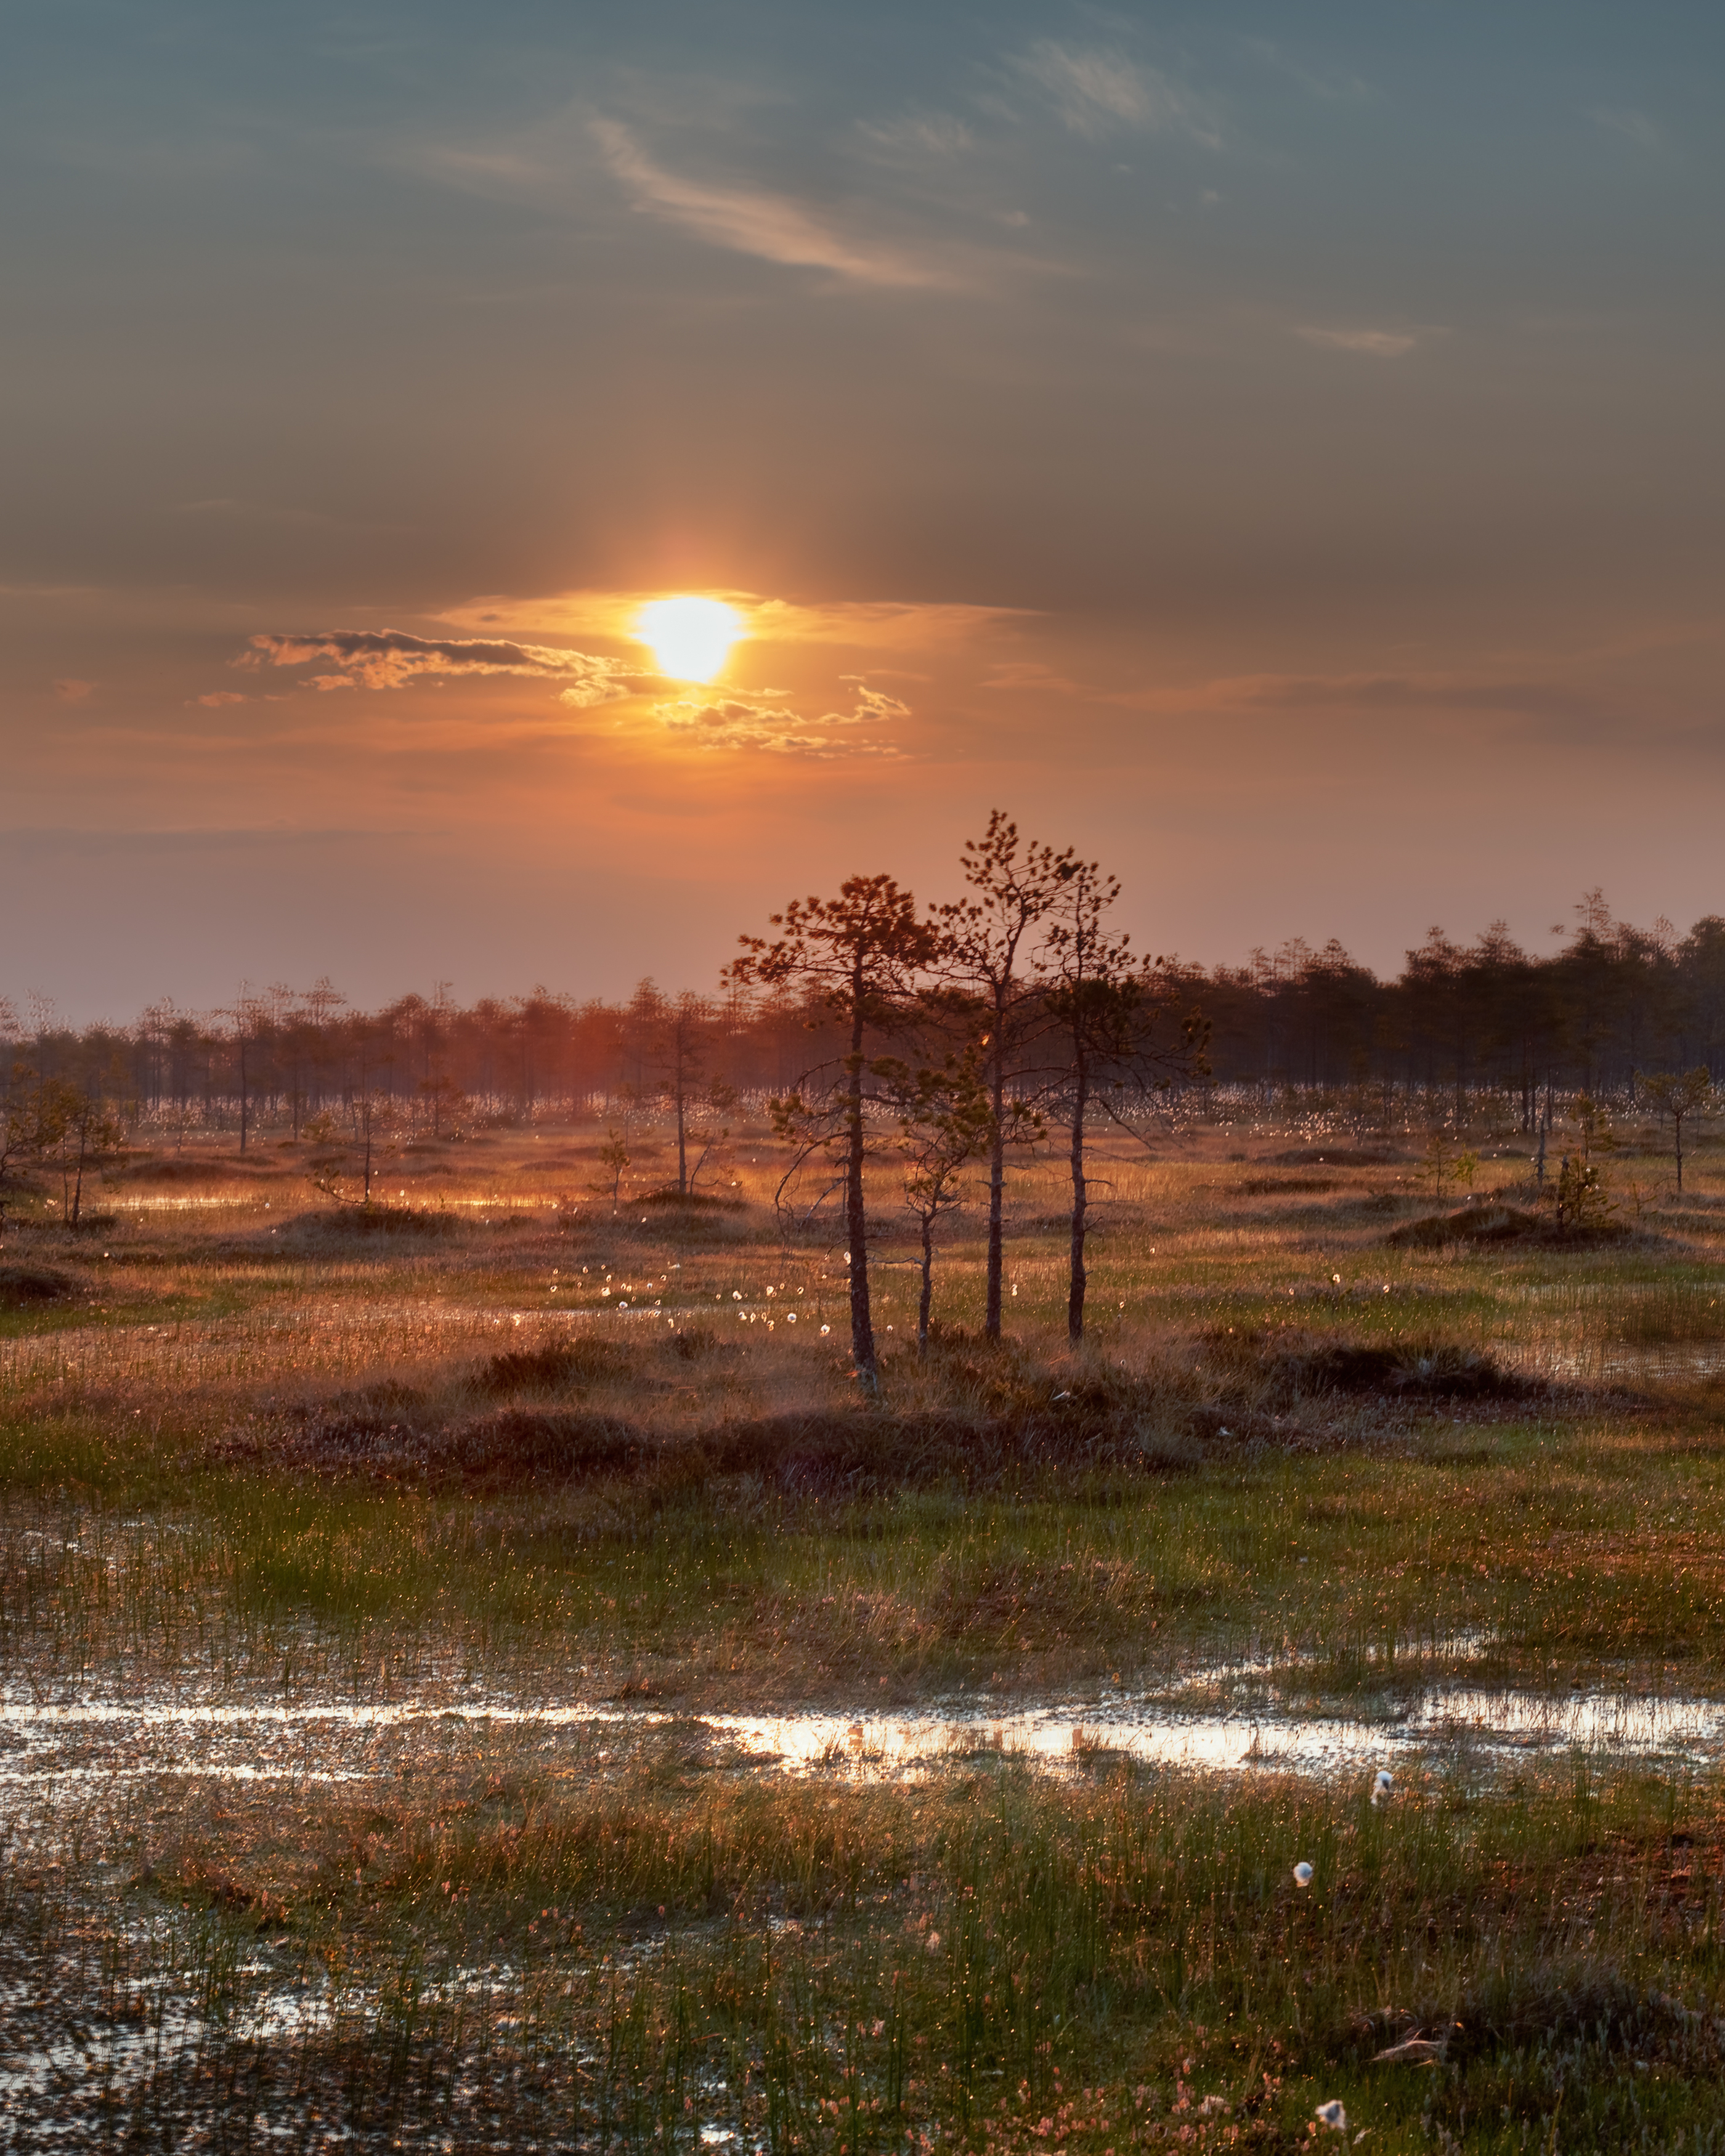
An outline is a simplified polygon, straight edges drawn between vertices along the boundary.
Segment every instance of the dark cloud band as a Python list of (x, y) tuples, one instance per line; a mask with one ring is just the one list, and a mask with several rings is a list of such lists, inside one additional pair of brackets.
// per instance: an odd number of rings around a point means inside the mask
[(346, 688), (397, 689), (425, 675), (505, 675), (564, 682), (562, 701), (592, 705), (626, 696), (638, 678), (618, 661), (579, 652), (501, 639), (428, 639), (387, 629), (298, 634), (259, 634), (250, 639), (250, 649), (234, 663), (245, 668), (296, 667), (327, 659), (339, 670), (312, 677), (307, 685), (323, 690)]

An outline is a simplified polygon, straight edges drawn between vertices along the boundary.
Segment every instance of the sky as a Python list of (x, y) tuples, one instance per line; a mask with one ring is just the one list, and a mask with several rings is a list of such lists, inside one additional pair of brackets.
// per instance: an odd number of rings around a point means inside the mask
[[(359, 1004), (408, 993), (625, 994), (639, 978), (700, 988), (784, 900), (883, 870), (932, 901), (957, 896), (958, 850), (996, 808), (1113, 870), (1138, 945), (1210, 965), (1299, 936), (1391, 971), (1434, 923), (1465, 941), (1498, 918), (1538, 952), (1591, 886), (1636, 921), (1725, 912), (1721, 654), (1725, 13), (1668, 0), (1271, 0), (1127, 7), (848, 1), (295, 0), (13, 0), (0, 105), (0, 993), (80, 1021), (327, 977)], [(711, 680), (641, 639), (642, 608), (685, 594), (728, 605), (738, 637)]]

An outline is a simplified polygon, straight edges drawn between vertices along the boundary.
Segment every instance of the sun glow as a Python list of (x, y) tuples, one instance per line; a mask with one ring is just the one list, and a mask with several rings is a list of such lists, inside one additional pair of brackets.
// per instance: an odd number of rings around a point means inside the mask
[(722, 669), (732, 645), (743, 634), (742, 622), (735, 609), (720, 601), (697, 596), (677, 596), (649, 603), (637, 616), (637, 634), (651, 649), (660, 672), (673, 679), (700, 682), (711, 681)]

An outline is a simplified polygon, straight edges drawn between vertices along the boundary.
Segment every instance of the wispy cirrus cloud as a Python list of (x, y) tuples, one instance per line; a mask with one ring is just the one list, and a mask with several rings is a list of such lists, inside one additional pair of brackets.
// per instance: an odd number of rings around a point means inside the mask
[(516, 676), (565, 682), (561, 701), (583, 707), (624, 697), (644, 676), (613, 659), (506, 639), (429, 639), (388, 629), (298, 634), (259, 634), (250, 638), (250, 649), (233, 663), (244, 669), (297, 667), (324, 659), (332, 661), (336, 670), (311, 676), (302, 685), (318, 690), (399, 689), (424, 676)]
[[(508, 639), (428, 638), (389, 629), (300, 634), (261, 634), (252, 637), (249, 649), (233, 663), (245, 670), (301, 667), (328, 660), (334, 670), (311, 675), (299, 685), (313, 690), (403, 689), (420, 678), (507, 676), (563, 683), (557, 701), (578, 709), (622, 700), (663, 679), (655, 673), (614, 659)], [(784, 692), (766, 691), (747, 696), (718, 693), (655, 704), (651, 712), (667, 732), (704, 749), (751, 750), (788, 757), (826, 759), (845, 757), (898, 757), (905, 752), (895, 742), (864, 731), (910, 718), (910, 706), (859, 674), (839, 677), (850, 694), (850, 707), (806, 721), (784, 702)], [(249, 700), (224, 690), (195, 700), (212, 708)]]
[(1122, 127), (1181, 134), (1211, 150), (1221, 147), (1222, 135), (1215, 118), (1201, 99), (1164, 73), (1139, 65), (1115, 49), (1081, 49), (1041, 39), (1011, 62), (1015, 73), (1039, 90), (1053, 105), (1060, 119), (1071, 131), (1095, 140)]
[(1323, 101), (1359, 100), (1373, 96), (1371, 86), (1356, 74), (1310, 65), (1272, 39), (1249, 37), (1241, 40), (1241, 49), (1265, 65), (1297, 84), (1311, 95)]
[(1589, 108), (1584, 116), (1599, 127), (1650, 152), (1661, 152), (1668, 147), (1667, 136), (1657, 122), (1644, 111), (1635, 108)]
[(665, 220), (717, 247), (786, 266), (824, 270), (854, 284), (881, 287), (952, 287), (963, 282), (952, 268), (911, 248), (846, 235), (830, 218), (779, 192), (701, 182), (672, 172), (650, 157), (622, 123), (603, 117), (592, 121), (592, 131), (611, 170), (630, 190), (636, 209)]
[(829, 725), (857, 725), (875, 721), (906, 719), (911, 716), (911, 707), (900, 698), (870, 686), (862, 676), (842, 676), (846, 685), (852, 687), (855, 700), (855, 709), (849, 714), (826, 713), (820, 723)]
[(1366, 327), (1324, 327), (1314, 326), (1297, 326), (1293, 333), (1306, 342), (1319, 348), (1341, 351), (1378, 359), (1397, 359), (1414, 350), (1425, 338), (1445, 333), (1435, 330), (1385, 330)]
[(947, 158), (973, 149), (975, 139), (969, 126), (951, 114), (935, 112), (906, 115), (891, 121), (858, 121), (857, 133), (875, 149), (897, 155), (907, 153)]

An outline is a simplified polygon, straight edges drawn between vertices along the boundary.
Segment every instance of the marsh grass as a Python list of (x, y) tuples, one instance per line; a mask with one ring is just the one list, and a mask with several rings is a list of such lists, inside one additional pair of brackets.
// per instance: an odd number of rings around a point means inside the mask
[[(439, 1642), (541, 1690), (539, 1671), (582, 1665), (601, 1689), (641, 1681), (698, 1703), (874, 1697), (898, 1702), (932, 1686), (1087, 1685), (1114, 1675), (1152, 1686), (1216, 1661), (1326, 1661), (1332, 1697), (1421, 1681), (1424, 1656), (1452, 1635), (1478, 1636), (1484, 1681), (1558, 1689), (1620, 1666), (1624, 1682), (1714, 1691), (1725, 1634), (1725, 1550), (1717, 1450), (1705, 1430), (1445, 1421), (1385, 1444), (1302, 1455), (1263, 1447), (1158, 1467), (1034, 1466), (992, 1493), (963, 1478), (814, 1495), (752, 1469), (714, 1476), (578, 1477), (488, 1493), (174, 1461), (167, 1439), (138, 1435), (116, 1469), (99, 1424), (23, 1425), (15, 1435), (13, 1526), (0, 1570), (0, 1652), (11, 1666), (126, 1665), (170, 1672), (205, 1632), (241, 1671), (273, 1664), (284, 1641), (321, 1639), (320, 1656), (376, 1660), (372, 1641)], [(49, 1477), (82, 1471), (130, 1509), (52, 1493)], [(28, 1466), (38, 1492), (27, 1504), (17, 1486)]]
[[(1004, 1757), (953, 1768), (912, 1789), (742, 1784), (681, 1752), (641, 1758), (612, 1787), (562, 1789), (525, 1770), (315, 1808), (291, 1853), (262, 1819), (162, 1809), (128, 1844), (132, 1881), (121, 1913), (80, 1903), (47, 1842), (9, 1880), (0, 1926), (8, 1963), (44, 2001), (76, 1991), (94, 2033), (133, 2018), (157, 2043), (105, 2092), (64, 2085), (49, 2098), (165, 2138), (256, 2105), (305, 2135), (502, 2132), (507, 2146), (691, 2146), (727, 2129), (749, 2146), (858, 2149), (949, 2140), (980, 2148), (1299, 2146), (1316, 2102), (1338, 2097), (1384, 2147), (1417, 2148), (1449, 2131), (1471, 2148), (1515, 2148), (1561, 2115), (1563, 2148), (1604, 2149), (1719, 2128), (1719, 1820), (1709, 1799), (1666, 1782), (1575, 1770), (1492, 1794), (1433, 1771), (1378, 1810), (1364, 1790), (1265, 1779), (1223, 1797), (1199, 1779), (1135, 1772), (1101, 1758), (1052, 1783)], [(1373, 2063), (1413, 2037), (1435, 2063)], [(84, 1862), (100, 1851), (100, 1830), (85, 1820)]]
[[(914, 1291), (883, 1190), (877, 1321), (886, 1351), (885, 1409), (858, 1403), (845, 1364), (843, 1255), (816, 1229), (787, 1245), (771, 1220), (768, 1149), (747, 1142), (721, 1207), (578, 1205), (588, 1136), (403, 1157), (387, 1227), (314, 1213), (302, 1184), (211, 1162), (113, 1187), (111, 1223), (74, 1239), (41, 1219), (8, 1235), (5, 1263), (60, 1272), (78, 1296), (0, 1317), (0, 1679), (24, 1697), (151, 1686), (205, 1698), (395, 1700), (480, 1681), (516, 1699), (646, 1697), (685, 1709), (909, 1703), (954, 1690), (1089, 1697), (1114, 1681), (1192, 1702), (1224, 1682), (1240, 1712), (1394, 1713), (1470, 1647), (1470, 1682), (1531, 1691), (1716, 1691), (1725, 1659), (1725, 1506), (1712, 1367), (1725, 1212), (1649, 1201), (1620, 1245), (1389, 1240), (1422, 1210), (1408, 1160), (1270, 1120), (1104, 1161), (1089, 1342), (1065, 1348), (1058, 1163), (1037, 1161), (1014, 1183), (1007, 1344), (980, 1343), (981, 1246), (963, 1231), (937, 1266), (941, 1338), (924, 1361), (907, 1344)], [(552, 1762), (491, 1735), (377, 1757), (356, 1787), (149, 1779), (100, 1797), (31, 1793), (7, 1812), (0, 1975), (53, 2060), (22, 2116), (187, 2147), (264, 2112), (292, 2147), (349, 2131), (373, 2142), (693, 2148), (702, 2126), (773, 2151), (970, 2146), (1305, 2146), (1313, 2102), (1340, 2096), (1381, 2148), (1705, 2147), (1717, 2136), (1717, 1792), (1573, 1763), (1507, 1776), (1456, 1742), (1383, 1810), (1360, 1788), (1151, 1774), (1088, 1748), (1054, 1780), (1009, 1756), (950, 1763), (908, 1787), (769, 1777), (687, 1733)], [(1409, 2037), (1440, 2048), (1436, 2064), (1369, 2063)]]

